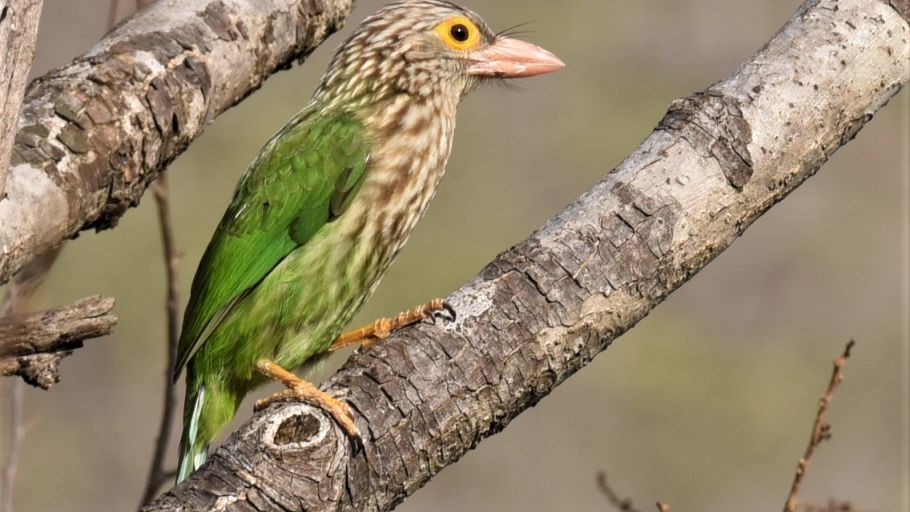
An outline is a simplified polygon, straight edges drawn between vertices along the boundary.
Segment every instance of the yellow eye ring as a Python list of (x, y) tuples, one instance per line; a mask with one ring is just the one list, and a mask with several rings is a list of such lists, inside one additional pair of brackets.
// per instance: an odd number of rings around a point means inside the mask
[(463, 16), (455, 16), (445, 21), (437, 26), (434, 30), (448, 47), (457, 51), (467, 51), (472, 49), (480, 43), (481, 39), (481, 32), (477, 26), (469, 19)]

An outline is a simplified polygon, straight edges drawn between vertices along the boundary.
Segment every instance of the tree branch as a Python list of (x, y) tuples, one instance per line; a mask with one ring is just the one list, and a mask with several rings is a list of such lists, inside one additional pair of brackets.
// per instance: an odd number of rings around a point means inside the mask
[(0, 0), (0, 199), (4, 196), (5, 184), (14, 138), (15, 131), (28, 75), (32, 65), (42, 5), (42, 0)]
[(258, 88), (269, 75), (305, 57), (342, 24), (352, 8), (352, 0), (191, 0), (153, 3), (106, 36), (94, 48), (65, 67), (41, 77), (29, 85), (14, 149), (5, 198), (0, 200), (0, 283), (5, 282), (31, 259), (86, 229), (112, 227), (127, 208), (136, 205), (148, 185), (214, 118)]
[(0, 376), (20, 376), (32, 385), (48, 389), (59, 381), (59, 363), (76, 349), (82, 347), (84, 340), (108, 335), (118, 319), (110, 313), (114, 305), (114, 299), (94, 297), (82, 300), (72, 305), (26, 316), (16, 316), (0, 319)]
[(827, 423), (825, 415), (838, 387), (843, 381), (844, 377), (843, 372), (852, 350), (856, 342), (852, 340), (847, 344), (843, 353), (834, 360), (832, 375), (824, 395), (820, 398), (809, 442), (803, 455), (799, 460), (793, 481), (784, 508), (784, 512), (795, 512), (800, 504), (798, 497), (801, 485), (816, 449), (824, 442), (831, 438), (831, 425)]
[(364, 439), (364, 449), (355, 455), (343, 432), (321, 411), (305, 404), (273, 405), (236, 431), (198, 472), (143, 510), (174, 510), (390, 510), (486, 437), (494, 434), (585, 365), (739, 237), (752, 222), (818, 170), (836, 149), (849, 141), (910, 78), (910, 28), (897, 9), (882, 0), (808, 0), (776, 36), (731, 77), (685, 99), (675, 101), (655, 132), (613, 172), (524, 242), (498, 257), (476, 279), (448, 297), (460, 315), (456, 322), (424, 323), (401, 331), (364, 353), (355, 354), (322, 388), (349, 401)]

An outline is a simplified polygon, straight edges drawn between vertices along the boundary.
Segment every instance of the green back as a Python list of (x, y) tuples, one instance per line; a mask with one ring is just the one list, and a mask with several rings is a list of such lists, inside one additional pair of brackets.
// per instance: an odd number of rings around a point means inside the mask
[(253, 289), (291, 252), (304, 244), (321, 228), (342, 214), (349, 205), (364, 179), (369, 157), (369, 144), (364, 126), (354, 115), (347, 113), (328, 115), (305, 111), (294, 119), (266, 145), (239, 182), (235, 194), (202, 259), (193, 282), (190, 300), (186, 310), (175, 369), (175, 380), (190, 358), (233, 307)]

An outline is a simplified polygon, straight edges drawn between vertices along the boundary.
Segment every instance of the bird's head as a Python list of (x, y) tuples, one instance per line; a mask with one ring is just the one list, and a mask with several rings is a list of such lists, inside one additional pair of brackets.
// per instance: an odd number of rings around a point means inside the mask
[(328, 103), (363, 106), (400, 93), (429, 98), (434, 97), (456, 102), (484, 80), (528, 77), (560, 70), (565, 65), (555, 55), (535, 45), (494, 33), (476, 13), (445, 0), (400, 0), (390, 4), (365, 20), (339, 48), (316, 94), (316, 99)]

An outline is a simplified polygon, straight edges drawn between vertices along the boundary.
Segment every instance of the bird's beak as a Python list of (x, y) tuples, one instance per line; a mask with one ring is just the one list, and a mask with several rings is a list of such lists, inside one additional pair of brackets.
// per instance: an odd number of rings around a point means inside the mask
[(468, 75), (481, 77), (520, 78), (541, 75), (557, 71), (565, 67), (564, 63), (552, 53), (533, 44), (512, 38), (499, 38), (493, 44), (474, 52), (470, 56), (471, 63), (466, 71)]

